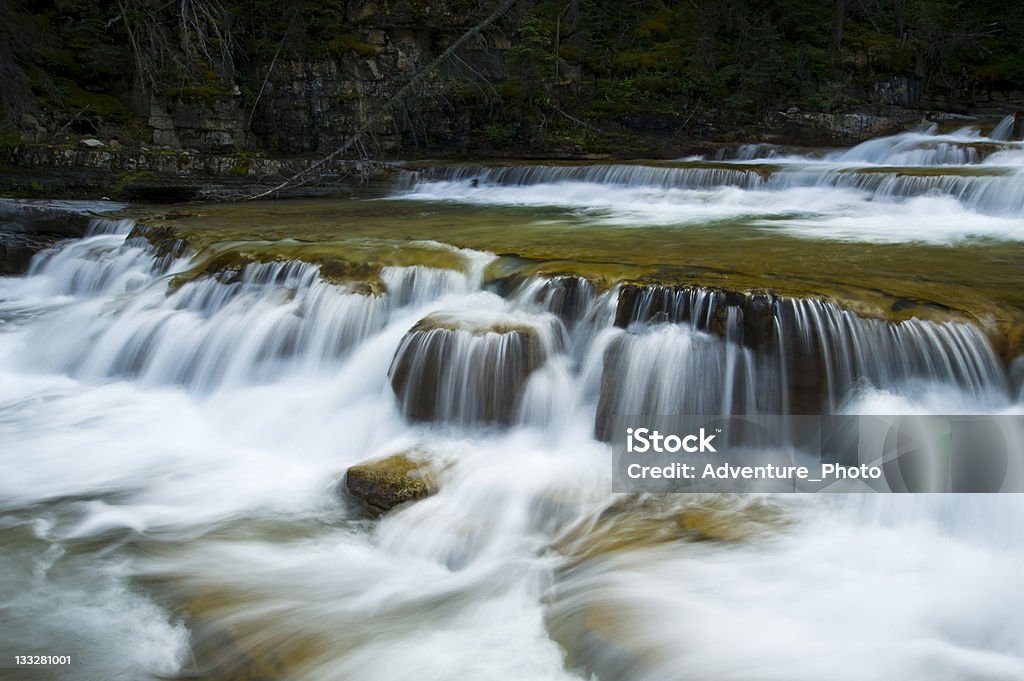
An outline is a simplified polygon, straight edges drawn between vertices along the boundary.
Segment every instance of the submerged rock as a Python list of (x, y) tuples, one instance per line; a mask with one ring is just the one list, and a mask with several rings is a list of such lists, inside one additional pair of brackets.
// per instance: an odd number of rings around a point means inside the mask
[(258, 619), (253, 616), (261, 604), (252, 595), (227, 587), (203, 587), (187, 597), (184, 612), (190, 635), (190, 658), (182, 670), (183, 678), (204, 679), (222, 681), (270, 681), (276, 679), (293, 678), (306, 662), (313, 658), (328, 642), (311, 635), (297, 635), (286, 628), (276, 628), (268, 623), (266, 616)]
[(568, 559), (570, 567), (610, 554), (635, 551), (672, 541), (697, 541), (742, 542), (774, 534), (789, 523), (782, 509), (768, 500), (737, 495), (712, 495), (631, 494), (619, 496), (607, 506), (582, 519), (564, 532), (552, 543), (551, 548)]
[(377, 517), (401, 504), (425, 498), (437, 492), (437, 482), (436, 477), (428, 462), (415, 458), (416, 453), (411, 451), (392, 455), (385, 458), (367, 462), (350, 467), (346, 472), (345, 485), (348, 494), (357, 501), (373, 516)]
[(418, 421), (451, 421), (459, 423), (513, 423), (528, 378), (561, 344), (560, 325), (550, 316), (486, 316), (436, 314), (423, 319), (407, 333), (395, 355), (388, 375), (405, 416)]
[(782, 508), (765, 499), (742, 495), (696, 495), (647, 494), (643, 495), (618, 495), (607, 505), (582, 518), (558, 537), (550, 548), (565, 558), (556, 589), (545, 613), (545, 624), (550, 637), (565, 650), (567, 668), (581, 670), (584, 677), (616, 678), (661, 678), (658, 654), (638, 632), (635, 621), (636, 613), (629, 612), (627, 603), (616, 602), (603, 586), (611, 574), (633, 571), (659, 559), (658, 546), (676, 542), (719, 542), (732, 544), (776, 536), (790, 523)]

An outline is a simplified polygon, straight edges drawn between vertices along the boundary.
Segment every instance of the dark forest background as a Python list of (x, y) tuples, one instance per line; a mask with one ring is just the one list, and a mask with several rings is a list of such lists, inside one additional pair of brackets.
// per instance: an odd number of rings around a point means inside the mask
[[(425, 83), (379, 131), (393, 150), (420, 144), (439, 149), (463, 139), (462, 146), (543, 145), (558, 141), (581, 148), (615, 130), (702, 131), (763, 124), (773, 112), (811, 111), (824, 113), (930, 109), (961, 113), (1012, 110), (1021, 104), (1024, 87), (1024, 2), (984, 0), (522, 0)], [(0, 104), (4, 139), (22, 139), (28, 126), (55, 136), (62, 131), (118, 135), (122, 142), (151, 139), (154, 105), (179, 120), (187, 104), (200, 119), (226, 101), (248, 134), (243, 145), (274, 151), (312, 151), (327, 148), (441, 50), (498, 6), (496, 0), (106, 0), (0, 0)], [(331, 128), (330, 118), (349, 119)]]

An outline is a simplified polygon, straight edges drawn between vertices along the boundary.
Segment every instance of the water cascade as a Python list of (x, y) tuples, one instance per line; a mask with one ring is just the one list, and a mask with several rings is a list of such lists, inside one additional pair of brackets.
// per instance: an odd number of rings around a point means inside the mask
[[(870, 140), (851, 149), (815, 158), (774, 153), (768, 156), (742, 149), (734, 159), (623, 164), (497, 165), (462, 165), (429, 167), (405, 173), (399, 183), (399, 190), (414, 198), (561, 205), (582, 202), (583, 188), (589, 185), (640, 190), (708, 192), (727, 188), (744, 190), (754, 195), (806, 188), (848, 189), (887, 202), (937, 195), (948, 196), (972, 210), (994, 215), (1019, 214), (1024, 208), (1024, 185), (1020, 175), (1024, 160), (1024, 142), (1008, 140), (1006, 130), (1013, 128), (1013, 117), (1006, 118), (988, 138), (969, 127), (948, 135), (932, 131), (902, 133), (894, 136)], [(557, 192), (543, 191), (548, 187), (559, 187)]]
[[(59, 680), (190, 678), (386, 679), (415, 673), (418, 679), (622, 679), (1000, 681), (1024, 678), (1022, 503), (1012, 496), (612, 495), (609, 426), (615, 417), (640, 413), (757, 414), (848, 413), (1021, 414), (1021, 361), (1015, 327), (1014, 255), (1023, 240), (1022, 143), (1007, 139), (1005, 120), (990, 137), (972, 129), (907, 133), (822, 156), (795, 156), (780, 148), (748, 148), (726, 160), (663, 163), (463, 166), (410, 171), (389, 198), (332, 203), (283, 242), (252, 225), (288, 221), (289, 206), (208, 208), (190, 224), (194, 242), (163, 241), (130, 220), (96, 219), (87, 234), (38, 253), (25, 276), (0, 278), (0, 579), (0, 625), (8, 648), (79, 653), (82, 663)], [(398, 456), (428, 469), (437, 492), (369, 519), (340, 484), (348, 467)], [(791, 266), (750, 273), (738, 266), (778, 251)]]

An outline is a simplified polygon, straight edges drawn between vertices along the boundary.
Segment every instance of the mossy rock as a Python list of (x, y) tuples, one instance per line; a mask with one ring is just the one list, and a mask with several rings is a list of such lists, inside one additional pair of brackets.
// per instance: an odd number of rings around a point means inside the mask
[(138, 239), (145, 240), (157, 257), (167, 256), (180, 257), (189, 249), (188, 243), (179, 237), (177, 231), (171, 226), (156, 226), (141, 224), (137, 224), (127, 236), (127, 241)]
[[(171, 281), (170, 290), (175, 291), (185, 284), (204, 277), (213, 277), (225, 284), (237, 281), (240, 274), (247, 266), (256, 264), (292, 260), (286, 256), (277, 254), (271, 250), (259, 248), (250, 249), (229, 247), (224, 249), (212, 249), (200, 258), (197, 264), (189, 270), (175, 276)], [(352, 293), (378, 296), (387, 293), (387, 287), (380, 278), (381, 267), (375, 264), (349, 261), (331, 257), (324, 258), (312, 257), (308, 259), (294, 259), (320, 266), (320, 278), (329, 283), (346, 287)]]
[(347, 470), (344, 482), (345, 489), (349, 497), (355, 500), (375, 518), (400, 505), (428, 497), (437, 491), (437, 477), (428, 463), (417, 457), (422, 455), (414, 451), (408, 451), (353, 466)]
[(331, 283), (346, 286), (356, 293), (379, 296), (386, 293), (387, 289), (380, 277), (381, 267), (375, 264), (354, 262), (333, 258), (320, 261), (320, 275), (322, 279)]
[(421, 319), (410, 331), (410, 333), (422, 333), (434, 331), (466, 332), (475, 336), (480, 336), (492, 333), (501, 335), (510, 334), (529, 334), (536, 335), (536, 329), (531, 325), (514, 321), (497, 321), (482, 323), (457, 315), (451, 314), (437, 313)]

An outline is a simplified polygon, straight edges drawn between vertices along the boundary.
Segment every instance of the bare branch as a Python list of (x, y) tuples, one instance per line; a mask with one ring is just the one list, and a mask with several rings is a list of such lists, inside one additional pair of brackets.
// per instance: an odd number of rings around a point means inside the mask
[(250, 200), (264, 198), (309, 181), (315, 173), (319, 172), (333, 161), (353, 147), (361, 137), (374, 128), (401, 102), (410, 94), (434, 71), (448, 60), (461, 46), (484, 30), (511, 9), (518, 0), (503, 0), (496, 10), (466, 32), (429, 64), (417, 73), (356, 130), (341, 146), (320, 160), (274, 187), (249, 197)]

